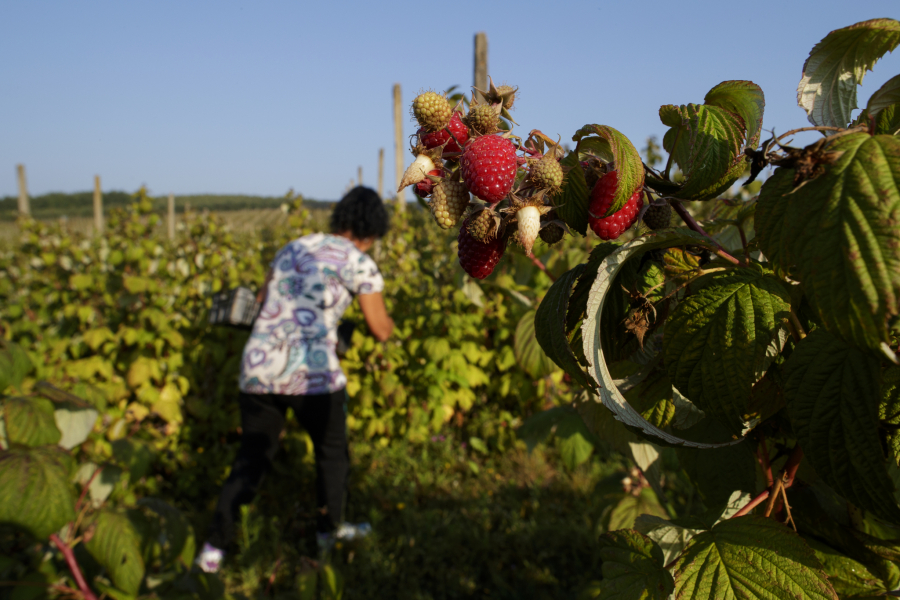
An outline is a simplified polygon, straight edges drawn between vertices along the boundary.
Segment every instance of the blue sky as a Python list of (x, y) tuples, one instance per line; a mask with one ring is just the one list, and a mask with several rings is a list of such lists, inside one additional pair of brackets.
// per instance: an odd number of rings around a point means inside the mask
[[(489, 40), (489, 72), (496, 81), (518, 85), (521, 93), (514, 112), (521, 136), (536, 128), (567, 141), (582, 124), (601, 123), (620, 129), (641, 149), (647, 135), (664, 133), (658, 118), (659, 105), (701, 102), (707, 90), (725, 79), (750, 79), (764, 88), (767, 104), (764, 126), (781, 132), (807, 123), (795, 91), (808, 50), (831, 30), (871, 18), (900, 16), (897, 0), (659, 1), (512, 2), (459, 0), (445, 3), (400, 2), (174, 1), (3, 1), (0, 64), (3, 98), (0, 113), (0, 196), (16, 194), (15, 164), (26, 164), (30, 193), (91, 190), (95, 173), (101, 176), (104, 190), (133, 191), (145, 183), (153, 194), (230, 193), (280, 195), (292, 188), (310, 198), (337, 199), (362, 165), (364, 183), (375, 187), (379, 147), (385, 148), (385, 189), (395, 189), (391, 86), (401, 83), (406, 116), (409, 103), (419, 89), (472, 85), (473, 34), (484, 30)], [(885, 81), (900, 71), (900, 51), (879, 62), (860, 90), (860, 105)], [(406, 119), (403, 133), (412, 135), (416, 126)]]

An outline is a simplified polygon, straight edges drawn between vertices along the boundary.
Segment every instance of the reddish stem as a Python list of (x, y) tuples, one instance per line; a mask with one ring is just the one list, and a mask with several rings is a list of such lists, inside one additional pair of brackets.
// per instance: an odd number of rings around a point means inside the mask
[(769, 459), (769, 455), (764, 435), (760, 433), (759, 440), (758, 455), (758, 459), (765, 473), (768, 488), (771, 488), (774, 483), (773, 475)]
[(555, 282), (557, 278), (551, 273), (547, 269), (543, 262), (532, 253), (526, 254), (536, 266), (541, 270), (549, 277), (552, 282)]
[(63, 555), (66, 562), (72, 574), (79, 589), (86, 600), (97, 600), (97, 597), (87, 584), (83, 576), (72, 549), (54, 533), (50, 535), (50, 540), (54, 543)]
[(682, 218), (689, 228), (699, 233), (710, 240), (716, 247), (715, 253), (722, 258), (733, 264), (746, 267), (747, 264), (731, 255), (711, 236), (705, 231), (688, 211), (680, 201), (676, 200), (670, 203), (678, 215)]
[(94, 480), (103, 469), (102, 465), (97, 467), (83, 488), (76, 503), (76, 512), (80, 510), (83, 500), (89, 489), (91, 485)]
[[(782, 472), (785, 477), (783, 487), (786, 489), (792, 486), (798, 469), (803, 457), (803, 452), (798, 444), (794, 449)], [(757, 506), (768, 498), (771, 492), (772, 486), (771, 484), (768, 490), (766, 489), (730, 518), (735, 518), (746, 515)]]
[(770, 493), (769, 489), (766, 489), (731, 517), (731, 518), (735, 518), (746, 515), (751, 511), (757, 506), (763, 502), (768, 498)]

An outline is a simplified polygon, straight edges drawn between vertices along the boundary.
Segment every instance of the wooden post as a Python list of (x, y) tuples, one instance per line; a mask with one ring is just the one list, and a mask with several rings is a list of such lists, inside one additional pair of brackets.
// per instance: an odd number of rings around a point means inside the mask
[(175, 203), (174, 196), (171, 192), (168, 197), (168, 236), (169, 240), (174, 240), (176, 228), (175, 227)]
[(363, 185), (363, 170), (362, 166), (359, 166), (358, 169), (357, 185), (359, 186)]
[(18, 210), (21, 215), (30, 215), (30, 206), (27, 188), (25, 169), (24, 165), (20, 164), (17, 167), (19, 193), (18, 200)]
[(102, 234), (104, 228), (103, 209), (102, 201), (101, 180), (99, 175), (95, 175), (94, 182), (93, 204), (94, 218), (94, 234), (98, 235)]
[(380, 198), (384, 199), (383, 190), (383, 179), (384, 157), (384, 148), (379, 148), (378, 169), (378, 194)]
[[(487, 62), (488, 58), (487, 38), (485, 32), (480, 32), (475, 35), (474, 62), (474, 86), (482, 90), (487, 90), (488, 86), (488, 66)], [(483, 98), (478, 94), (479, 98)]]
[[(399, 187), (404, 171), (403, 132), (401, 90), (400, 84), (394, 84), (393, 91), (393, 100), (395, 139), (395, 186)], [(398, 212), (402, 212), (405, 208), (404, 195), (403, 191), (398, 191), (396, 197), (396, 208)]]

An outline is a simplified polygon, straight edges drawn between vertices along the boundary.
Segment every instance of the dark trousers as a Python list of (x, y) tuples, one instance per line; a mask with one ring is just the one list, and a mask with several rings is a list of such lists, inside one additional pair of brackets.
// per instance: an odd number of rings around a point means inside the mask
[(319, 532), (330, 532), (341, 519), (346, 492), (349, 463), (344, 406), (346, 397), (345, 389), (330, 394), (294, 396), (269, 394), (263, 395), (240, 393), (240, 404), (242, 426), (241, 445), (229, 476), (222, 488), (210, 530), (209, 543), (218, 548), (225, 548), (233, 538), (234, 527), (241, 505), (252, 502), (278, 448), (280, 434), (284, 428), (286, 409), (290, 407), (313, 441), (315, 454), (317, 507), (320, 511), (317, 527)]

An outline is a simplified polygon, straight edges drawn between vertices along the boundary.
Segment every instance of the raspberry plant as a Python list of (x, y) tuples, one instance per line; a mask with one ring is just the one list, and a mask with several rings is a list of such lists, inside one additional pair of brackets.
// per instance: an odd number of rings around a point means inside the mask
[[(514, 237), (530, 253), (536, 230), (553, 226), (570, 235), (586, 235), (589, 226), (606, 241), (596, 244), (587, 261), (559, 275), (536, 310), (534, 326), (542, 350), (583, 389), (573, 404), (536, 417), (530, 427), (545, 430), (579, 417), (599, 442), (630, 455), (640, 469), (629, 483), (628, 511), (645, 512), (644, 487), (652, 488), (663, 507), (668, 504), (660, 477), (661, 457), (674, 454), (697, 490), (698, 502), (684, 514), (648, 515), (615, 520), (624, 527), (600, 537), (605, 560), (595, 596), (635, 598), (701, 597), (824, 598), (900, 595), (900, 434), (900, 359), (900, 102), (900, 75), (885, 83), (855, 120), (856, 86), (880, 57), (900, 44), (900, 21), (879, 18), (831, 32), (809, 53), (798, 90), (798, 101), (812, 125), (778, 135), (763, 130), (764, 93), (753, 81), (725, 81), (710, 89), (701, 104), (662, 105), (658, 117), (669, 128), (662, 142), (669, 159), (661, 172), (643, 163), (632, 142), (611, 126), (588, 124), (571, 136), (576, 148), (564, 156), (557, 142), (535, 129), (524, 140), (511, 132), (478, 132), (472, 113), (461, 121), (470, 125), (462, 152), (447, 147), (432, 159), (462, 179), (474, 196), (470, 214), (489, 209), (500, 218), (490, 245), (473, 240), (465, 220), (458, 241), (462, 268), (476, 278), (487, 277)], [(720, 199), (749, 170), (748, 184), (768, 166), (776, 167), (755, 198), (747, 200)], [(547, 158), (560, 160), (564, 178), (557, 194), (541, 187), (548, 177), (533, 170)], [(492, 84), (484, 96), (496, 115), (513, 123), (501, 91)], [(512, 163), (499, 149), (515, 148), (515, 181), (508, 189), (492, 180)], [(626, 242), (614, 241), (636, 222), (643, 205), (653, 210), (653, 219)], [(793, 146), (793, 135), (816, 130), (821, 136), (807, 147)], [(693, 215), (711, 202), (715, 220), (701, 225)], [(668, 206), (680, 217), (680, 226), (669, 226)]]

